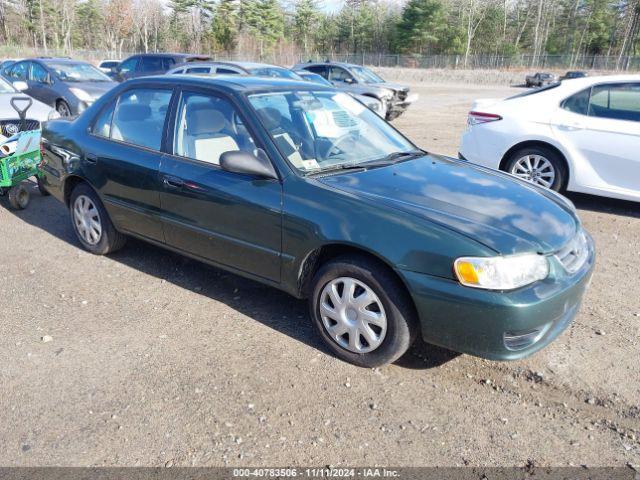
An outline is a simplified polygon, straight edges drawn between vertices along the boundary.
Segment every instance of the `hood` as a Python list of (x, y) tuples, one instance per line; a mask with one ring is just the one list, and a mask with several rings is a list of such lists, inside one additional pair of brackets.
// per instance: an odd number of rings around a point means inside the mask
[(550, 253), (558, 250), (576, 235), (579, 221), (568, 205), (559, 200), (541, 193), (537, 188), (500, 172), (485, 171), (468, 163), (433, 155), (427, 155), (418, 159), (366, 171), (346, 173), (324, 177), (318, 180), (326, 185), (414, 215), (445, 226), (471, 238), (501, 254), (509, 254), (529, 252)]
[[(0, 94), (0, 120), (14, 120), (18, 121), (19, 115), (10, 103), (12, 98), (17, 97), (27, 97), (28, 95), (21, 93), (6, 93)], [(26, 115), (27, 119), (37, 120), (41, 122), (47, 121), (49, 113), (52, 111), (52, 107), (49, 106), (32, 98), (32, 106), (27, 110)], [(17, 105), (22, 108), (23, 102), (21, 102)], [(27, 105), (25, 101), (23, 105)]]
[(111, 81), (109, 82), (66, 82), (66, 85), (70, 88), (77, 88), (81, 89), (85, 91), (92, 97), (94, 101), (101, 97), (102, 95), (110, 90), (119, 84), (116, 82)]
[(408, 86), (395, 83), (388, 82), (384, 82), (382, 83), (368, 83), (367, 85), (379, 87), (384, 88), (391, 90), (395, 92), (409, 92), (409, 89), (410, 90)]

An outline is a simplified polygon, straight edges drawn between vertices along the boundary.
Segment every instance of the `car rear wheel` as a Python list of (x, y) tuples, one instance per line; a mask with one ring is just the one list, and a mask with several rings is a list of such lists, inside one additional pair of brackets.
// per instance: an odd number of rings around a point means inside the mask
[(355, 365), (371, 368), (391, 363), (401, 357), (413, 343), (418, 330), (416, 316), (411, 302), (405, 290), (386, 268), (363, 256), (343, 256), (323, 265), (314, 276), (313, 285), (313, 293), (310, 299), (310, 310), (314, 326), (329, 348), (340, 358)]
[(73, 228), (79, 241), (86, 250), (97, 255), (103, 255), (111, 253), (121, 248), (126, 241), (126, 237), (116, 230), (97, 194), (86, 183), (81, 183), (74, 188), (70, 200), (70, 214)]
[(63, 117), (68, 117), (72, 115), (71, 110), (67, 102), (63, 100), (59, 100), (56, 105), (56, 109), (62, 118)]
[(518, 150), (510, 155), (505, 167), (506, 171), (522, 179), (546, 188), (561, 192), (565, 184), (566, 174), (564, 163), (557, 153), (548, 148), (540, 147), (528, 147)]

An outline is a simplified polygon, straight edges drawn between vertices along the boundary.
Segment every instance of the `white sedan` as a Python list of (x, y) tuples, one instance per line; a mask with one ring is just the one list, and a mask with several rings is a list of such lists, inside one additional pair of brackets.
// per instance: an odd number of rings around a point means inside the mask
[(524, 179), (554, 190), (568, 190), (640, 202), (640, 75), (592, 77), (568, 80), (502, 100), (477, 100), (468, 116), (468, 127), (462, 138), (460, 157), (491, 168), (503, 170)]

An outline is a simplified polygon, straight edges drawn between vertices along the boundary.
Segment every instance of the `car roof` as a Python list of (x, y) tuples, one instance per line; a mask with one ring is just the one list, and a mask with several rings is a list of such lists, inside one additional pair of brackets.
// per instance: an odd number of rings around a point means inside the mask
[(566, 84), (571, 86), (571, 88), (586, 88), (594, 84), (607, 83), (634, 82), (640, 82), (640, 75), (636, 74), (619, 74), (617, 75), (612, 75), (590, 76), (572, 79), (571, 82)]
[(328, 61), (323, 62), (305, 62), (297, 64), (294, 68), (303, 68), (307, 66), (339, 66), (347, 68), (361, 67), (363, 66), (351, 63), (344, 62)]
[(45, 64), (54, 63), (79, 64), (86, 64), (90, 63), (82, 60), (75, 59), (68, 57), (33, 57), (35, 58), (24, 59), (31, 61), (38, 61)]
[(127, 81), (128, 84), (149, 83), (165, 83), (171, 85), (214, 86), (233, 93), (250, 93), (268, 91), (284, 91), (294, 89), (300, 89), (309, 90), (312, 84), (314, 90), (330, 90), (331, 88), (301, 80), (295, 80), (267, 77), (236, 75), (225, 75), (207, 76), (187, 74), (183, 75), (166, 75), (143, 77)]

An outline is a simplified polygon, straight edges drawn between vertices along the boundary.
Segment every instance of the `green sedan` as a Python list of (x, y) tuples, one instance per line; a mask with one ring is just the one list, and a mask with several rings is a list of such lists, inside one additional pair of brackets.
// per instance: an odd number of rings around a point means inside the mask
[(142, 78), (123, 83), (99, 99), (78, 118), (49, 121), (43, 128), (43, 186), (69, 208), (71, 225), (82, 248), (102, 256), (121, 248), (130, 235), (308, 299), (312, 323), (335, 355), (358, 366), (373, 367), (393, 362), (405, 353), (416, 338), (460, 352), (498, 360), (522, 359), (552, 342), (574, 319), (592, 274), (595, 260), (594, 245), (568, 199), (505, 174), (420, 150), (393, 127), (350, 96), (331, 88), (298, 81), (236, 76), (201, 77), (185, 75)]

